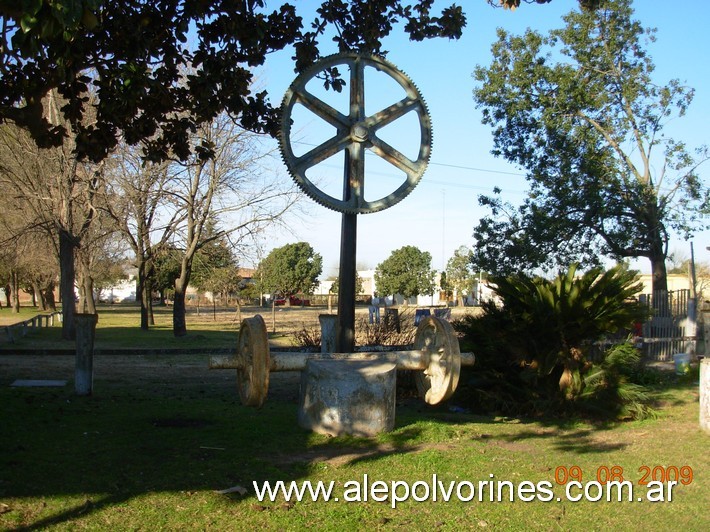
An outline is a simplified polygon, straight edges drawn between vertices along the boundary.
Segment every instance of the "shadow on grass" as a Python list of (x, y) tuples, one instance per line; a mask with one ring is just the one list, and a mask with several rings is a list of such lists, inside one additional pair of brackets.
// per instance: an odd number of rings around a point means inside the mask
[(105, 508), (118, 505), (127, 501), (131, 497), (125, 497), (112, 495), (100, 498), (96, 500), (87, 499), (81, 504), (58, 514), (43, 518), (29, 525), (23, 526), (19, 526), (16, 530), (26, 531), (43, 530), (49, 527), (55, 526), (75, 520), (90, 513), (99, 511)]
[(513, 436), (508, 435), (502, 436), (502, 439), (509, 442), (518, 442), (533, 439), (555, 439), (554, 447), (561, 451), (572, 452), (579, 454), (604, 453), (623, 450), (629, 445), (625, 443), (615, 443), (600, 441), (594, 436), (598, 433), (598, 428), (587, 428), (569, 431), (562, 430), (557, 428), (545, 430), (523, 431), (517, 433)]
[[(274, 389), (272, 398), (259, 410), (241, 406), (231, 377), (227, 385), (212, 386), (213, 382), (184, 384), (138, 381), (131, 386), (104, 379), (95, 384), (93, 397), (76, 397), (70, 385), (64, 388), (0, 388), (0, 427), (0, 500), (9, 507), (0, 517), (0, 526), (20, 530), (37, 530), (73, 522), (152, 493), (167, 492), (179, 498), (183, 493), (220, 491), (237, 486), (245, 487), (253, 496), (253, 482), (299, 480), (311, 474), (318, 463), (349, 464), (422, 450), (429, 445), (419, 441), (425, 429), (405, 421), (392, 433), (377, 439), (345, 437), (329, 438), (303, 430), (297, 424), (297, 405), (284, 390)], [(240, 501), (244, 497), (226, 494), (224, 500)]]
[[(233, 390), (231, 396), (195, 391), (182, 394), (147, 393), (118, 387), (94, 397), (78, 398), (66, 390), (5, 388), (0, 391), (2, 430), (0, 434), (0, 498), (10, 503), (10, 512), (3, 515), (0, 522), (24, 529), (36, 529), (59, 524), (151, 492), (169, 491), (220, 490), (240, 484), (251, 490), (251, 481), (300, 478), (308, 469), (298, 465), (271, 463), (264, 456), (276, 455), (284, 449), (306, 449), (311, 434), (297, 428), (295, 408), (291, 405), (269, 404), (259, 411), (241, 407)], [(13, 502), (26, 498), (36, 499), (55, 498), (64, 499), (60, 507), (71, 507), (51, 515), (41, 508), (23, 509), (22, 515), (11, 516)]]

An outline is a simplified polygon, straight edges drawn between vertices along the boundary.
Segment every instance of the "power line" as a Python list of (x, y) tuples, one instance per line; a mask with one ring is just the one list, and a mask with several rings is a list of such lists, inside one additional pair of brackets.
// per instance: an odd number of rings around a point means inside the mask
[(493, 170), (473, 167), (450, 164), (446, 163), (430, 162), (429, 165), (437, 166), (453, 168), (465, 170), (481, 172), (498, 174), (507, 175), (520, 176), (524, 177), (526, 175), (522, 173)]
[[(513, 172), (495, 170), (445, 163), (434, 162), (430, 161), (429, 166), (437, 166), (469, 171), (522, 177), (526, 174)], [(427, 178), (423, 183), (464, 189), (491, 192), (491, 188), (483, 186), (450, 182), (439, 180), (434, 180)], [(369, 174), (398, 179), (401, 176), (390, 173), (370, 170)], [(521, 190), (504, 190), (505, 193), (522, 194), (527, 194), (527, 191)], [(293, 141), (294, 144), (300, 144), (308, 146), (319, 146), (317, 144), (301, 141)], [(341, 169), (337, 165), (326, 163), (320, 163), (321, 166), (336, 169)]]

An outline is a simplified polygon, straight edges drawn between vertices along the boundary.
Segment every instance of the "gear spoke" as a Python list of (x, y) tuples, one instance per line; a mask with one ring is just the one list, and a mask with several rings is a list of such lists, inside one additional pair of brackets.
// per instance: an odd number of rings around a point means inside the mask
[(297, 102), (302, 104), (307, 109), (315, 114), (327, 122), (339, 129), (348, 128), (349, 124), (348, 118), (319, 98), (313, 95), (304, 89), (300, 91), (293, 91)]
[(351, 149), (347, 164), (348, 166), (349, 182), (347, 186), (347, 190), (345, 196), (347, 202), (348, 196), (352, 205), (358, 207), (364, 203), (364, 176), (364, 164), (365, 150), (363, 144), (358, 144)]
[(371, 139), (373, 152), (383, 159), (404, 172), (409, 176), (413, 175), (420, 171), (422, 165), (417, 161), (413, 161), (384, 141), (374, 136)]
[(351, 66), (351, 76), (350, 109), (350, 117), (352, 121), (359, 122), (365, 118), (364, 113), (364, 62), (361, 60), (356, 60)]
[(421, 107), (419, 102), (408, 97), (370, 116), (365, 119), (365, 124), (374, 129), (379, 129), (391, 123), (414, 109)]
[(294, 164), (294, 168), (298, 171), (302, 172), (316, 165), (343, 150), (350, 144), (350, 139), (348, 135), (339, 134), (333, 137), (327, 141), (310, 150), (310, 151), (295, 159)]

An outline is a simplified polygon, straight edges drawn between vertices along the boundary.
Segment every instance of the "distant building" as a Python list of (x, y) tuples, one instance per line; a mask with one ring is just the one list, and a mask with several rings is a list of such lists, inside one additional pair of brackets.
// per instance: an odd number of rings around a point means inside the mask
[[(362, 289), (357, 296), (373, 297), (375, 293), (379, 293), (387, 306), (396, 305), (404, 305), (405, 299), (402, 295), (381, 294), (377, 289), (375, 281), (375, 270), (359, 270), (357, 273), (362, 282)], [(408, 298), (406, 304), (414, 306), (434, 306), (446, 304), (438, 289), (435, 289), (434, 294)], [(333, 280), (320, 281), (314, 293), (316, 295), (327, 295), (335, 281)], [(440, 280), (439, 273), (435, 278), (435, 286), (438, 286)]]
[(99, 291), (97, 289), (94, 296), (97, 301), (104, 303), (115, 303), (136, 302), (138, 270), (134, 267), (125, 267), (124, 271), (126, 278), (119, 281), (114, 285), (103, 289)]

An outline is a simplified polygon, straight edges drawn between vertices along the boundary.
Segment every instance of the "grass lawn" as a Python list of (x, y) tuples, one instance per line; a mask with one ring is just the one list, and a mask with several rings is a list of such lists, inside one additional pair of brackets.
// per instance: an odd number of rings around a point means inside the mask
[[(172, 330), (172, 307), (155, 307), (154, 312), (155, 324), (147, 331), (140, 329), (140, 317), (138, 307), (131, 305), (103, 305), (98, 308), (99, 319), (97, 323), (95, 349), (164, 349), (225, 348), (234, 346), (240, 322), (239, 316), (234, 309), (218, 309), (189, 307), (186, 315), (188, 334), (180, 339), (174, 336)], [(317, 326), (319, 313), (325, 313), (328, 309), (308, 308), (280, 308), (275, 312), (268, 308), (247, 307), (240, 316), (247, 317), (259, 313), (263, 314), (268, 326), (273, 345), (291, 345), (293, 331), (304, 326)], [(57, 317), (53, 327), (34, 330), (10, 345), (5, 335), (0, 335), (0, 352), (34, 349), (74, 348), (74, 342), (61, 339), (61, 323)], [(0, 311), (0, 325), (7, 325), (23, 321), (39, 313), (35, 308), (22, 307), (20, 314), (13, 314), (5, 308)]]
[[(319, 314), (329, 313), (327, 307), (288, 307), (264, 308), (253, 306), (243, 308), (240, 314), (233, 309), (203, 307), (199, 309), (193, 306), (189, 307), (186, 314), (188, 335), (176, 339), (172, 331), (172, 308), (156, 306), (154, 310), (155, 323), (147, 331), (140, 328), (140, 315), (137, 305), (99, 305), (95, 344), (96, 350), (119, 349), (141, 351), (147, 349), (168, 349), (181, 350), (219, 348), (231, 348), (235, 346), (241, 319), (259, 314), (264, 317), (269, 335), (270, 344), (275, 347), (289, 347), (295, 344), (294, 332), (304, 329), (319, 330)], [(0, 329), (0, 353), (42, 349), (74, 349), (74, 342), (61, 339), (61, 323), (57, 317), (53, 327), (30, 330), (25, 337), (16, 339), (15, 343), (10, 343)], [(20, 314), (12, 314), (8, 308), (0, 309), (0, 326), (21, 322), (39, 313), (36, 308), (22, 307)], [(414, 307), (400, 310), (401, 325), (413, 327)], [(366, 320), (368, 313), (367, 306), (357, 306), (356, 313), (357, 322)], [(475, 310), (471, 307), (453, 309), (454, 317)]]
[[(687, 377), (670, 376), (656, 391), (658, 419), (598, 426), (583, 422), (548, 419), (511, 419), (452, 412), (447, 406), (432, 408), (406, 396), (398, 405), (396, 430), (373, 439), (331, 438), (303, 431), (296, 423), (298, 382), (296, 378), (273, 382), (269, 399), (260, 411), (240, 406), (231, 372), (207, 372), (201, 362), (185, 356), (121, 357), (123, 366), (104, 364), (110, 357), (96, 356), (93, 397), (76, 397), (71, 390), (72, 357), (25, 357), (5, 354), (0, 360), (0, 529), (128, 529), (157, 530), (324, 529), (328, 530), (383, 529), (597, 530), (608, 529), (707, 530), (710, 525), (710, 455), (706, 452), (710, 437), (698, 428), (697, 372)], [(345, 502), (345, 497), (354, 498), (355, 482), (374, 481), (419, 483), (415, 496), (423, 499), (434, 474), (445, 488), (454, 483), (463, 498), (470, 497), (469, 481), (478, 489), (478, 481), (549, 482), (551, 500), (516, 501), (490, 502), (485, 484), (483, 500), (459, 501), (455, 489), (450, 500), (405, 501), (394, 506), (389, 498), (377, 503), (378, 491), (368, 493), (369, 501)], [(633, 502), (571, 502), (554, 477), (580, 471), (584, 483), (612, 471), (634, 484)], [(258, 500), (253, 481), (334, 482), (333, 501)], [(674, 486), (670, 502), (637, 501), (647, 493), (640, 482), (645, 473), (660, 465), (656, 475), (692, 467), (692, 481)], [(15, 388), (8, 385), (31, 370), (39, 378), (46, 377), (50, 358), (56, 366), (51, 372), (69, 376), (70, 383), (64, 388)], [(141, 360), (165, 371), (131, 376), (130, 369)], [(237, 486), (246, 488), (247, 492), (218, 493)]]

